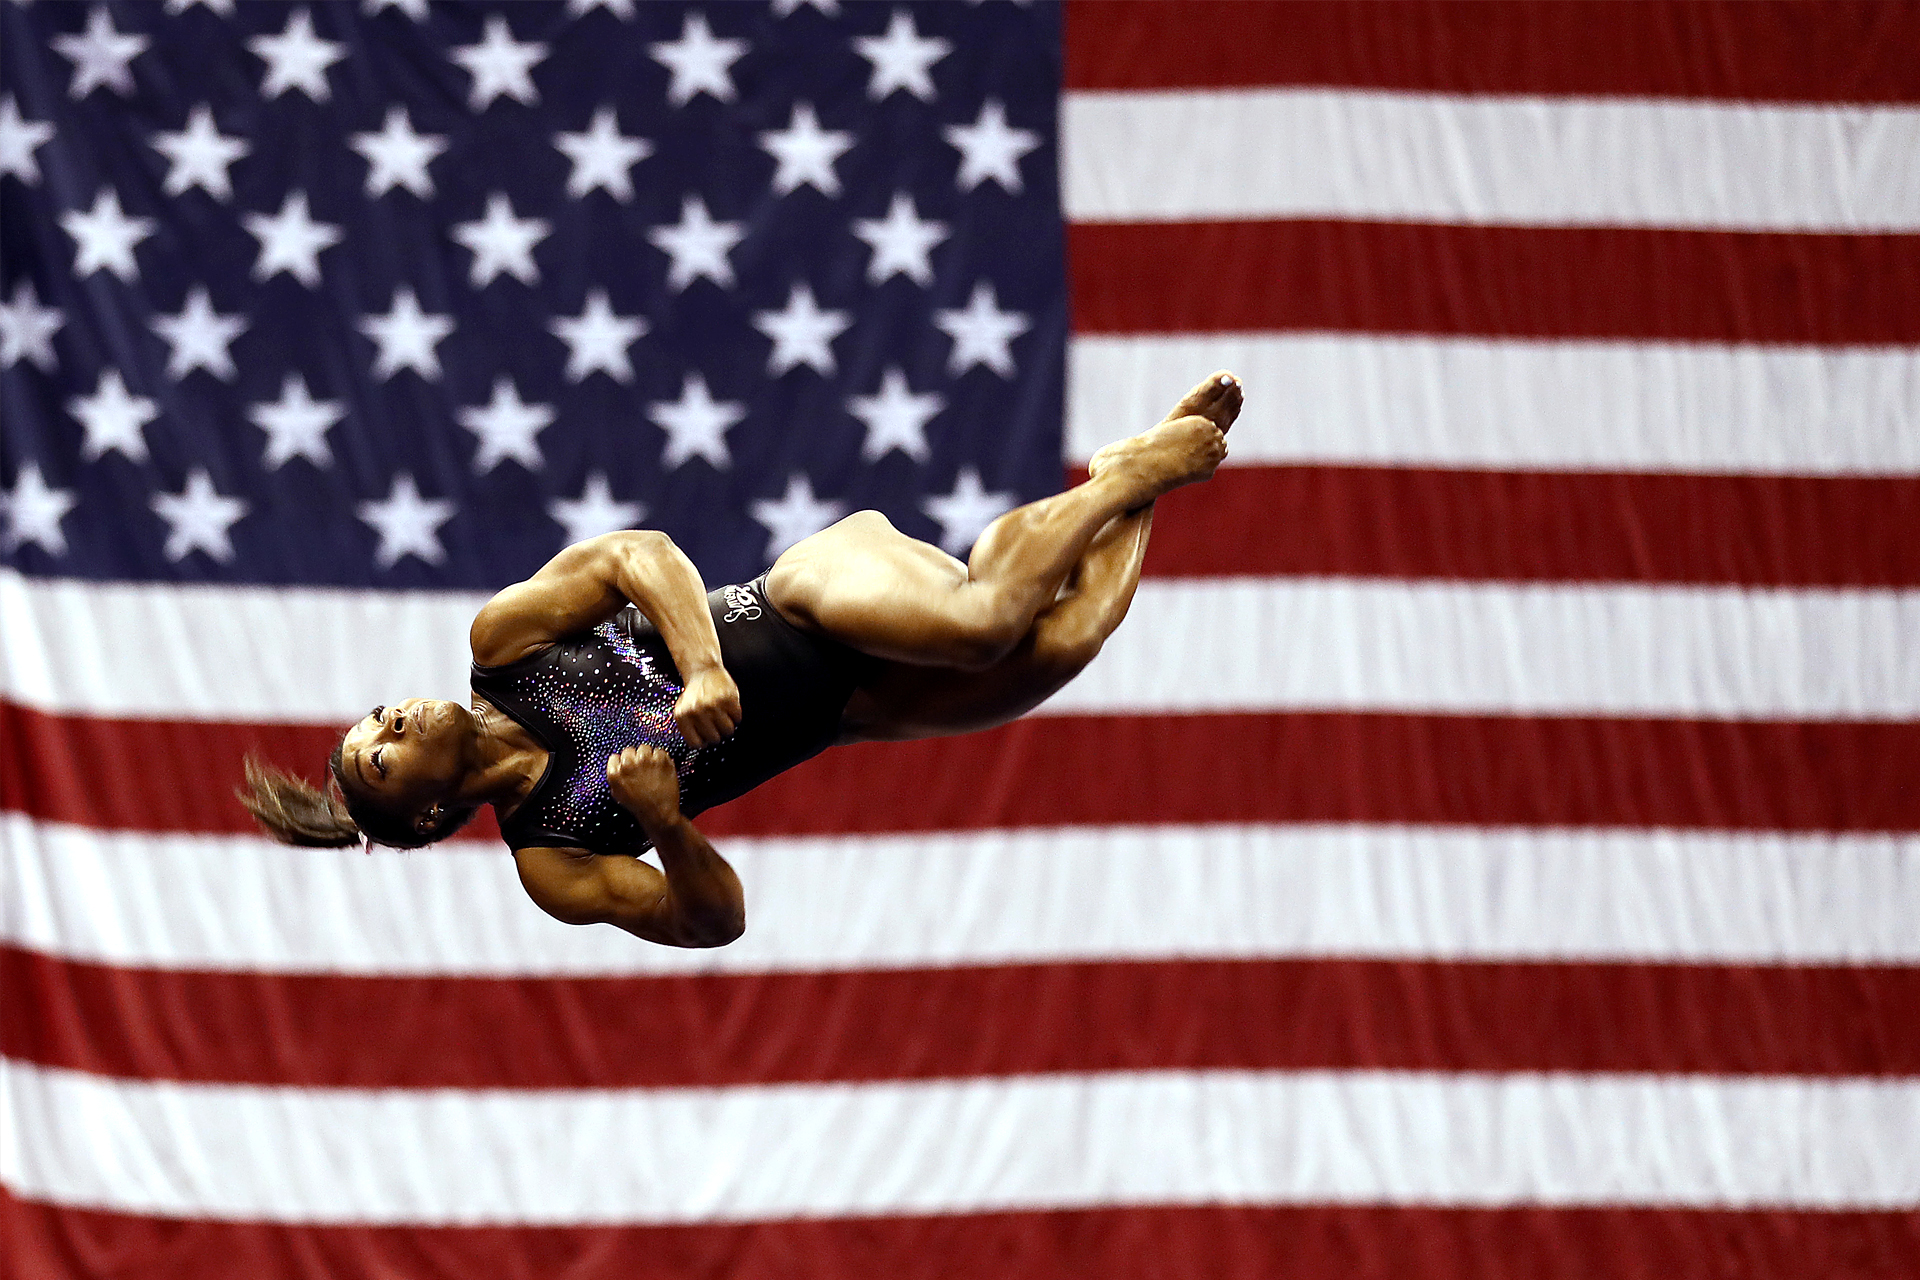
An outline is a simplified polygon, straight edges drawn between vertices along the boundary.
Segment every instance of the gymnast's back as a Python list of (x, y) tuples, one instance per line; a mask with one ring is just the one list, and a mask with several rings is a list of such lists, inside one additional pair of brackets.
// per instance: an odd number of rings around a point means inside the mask
[(802, 632), (778, 614), (766, 598), (764, 576), (751, 583), (718, 588), (706, 596), (725, 668), (738, 686), (743, 714), (733, 735), (706, 748), (689, 747), (671, 714), (684, 683), (658, 630), (632, 605), (589, 630), (572, 634), (506, 665), (471, 667), (472, 689), (524, 728), (549, 754), (549, 764), (531, 792), (500, 825), (510, 848), (553, 847), (632, 855), (651, 847), (637, 819), (613, 800), (606, 778), (607, 758), (627, 747), (651, 745), (669, 753), (677, 770), (682, 810), (688, 817), (736, 797), (834, 743), (848, 698), (878, 663), (835, 641)]

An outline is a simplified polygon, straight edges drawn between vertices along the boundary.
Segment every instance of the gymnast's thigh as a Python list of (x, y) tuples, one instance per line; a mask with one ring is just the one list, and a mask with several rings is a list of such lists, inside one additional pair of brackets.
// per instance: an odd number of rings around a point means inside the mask
[(962, 588), (968, 581), (967, 565), (933, 546), (901, 533), (879, 512), (866, 511), (853, 514), (782, 553), (768, 574), (766, 591), (775, 608), (798, 627), (824, 634), (862, 652), (896, 662), (941, 665), (949, 659), (954, 634), (966, 626)]
[(1031, 636), (1002, 661), (978, 672), (889, 663), (856, 690), (843, 715), (843, 741), (901, 741), (976, 732), (1006, 724), (1033, 710), (1067, 684), (1084, 666), (1038, 650)]

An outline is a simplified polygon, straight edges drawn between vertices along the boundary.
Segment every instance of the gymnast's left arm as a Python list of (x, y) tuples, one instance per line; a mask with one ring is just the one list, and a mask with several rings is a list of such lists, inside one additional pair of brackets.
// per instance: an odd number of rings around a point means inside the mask
[(685, 685), (673, 711), (682, 733), (691, 747), (709, 746), (732, 733), (742, 716), (738, 688), (722, 664), (718, 636), (707, 604), (706, 588), (696, 567), (667, 536), (656, 531), (632, 530), (603, 535), (565, 548), (529, 579), (498, 592), (476, 616), (469, 634), (474, 660), (484, 666), (504, 666), (561, 638), (598, 625), (632, 602), (660, 632)]

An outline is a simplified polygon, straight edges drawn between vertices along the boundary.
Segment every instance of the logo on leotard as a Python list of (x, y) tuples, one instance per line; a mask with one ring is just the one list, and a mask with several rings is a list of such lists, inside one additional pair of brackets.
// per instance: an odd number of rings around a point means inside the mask
[(723, 596), (730, 609), (723, 617), (723, 622), (730, 623), (740, 620), (757, 620), (763, 611), (751, 592), (745, 586), (731, 585), (723, 588)]

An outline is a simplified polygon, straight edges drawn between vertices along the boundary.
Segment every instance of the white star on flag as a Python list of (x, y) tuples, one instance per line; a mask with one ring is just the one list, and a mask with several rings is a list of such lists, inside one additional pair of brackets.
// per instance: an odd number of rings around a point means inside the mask
[(321, 282), (318, 254), (341, 241), (344, 233), (337, 225), (314, 222), (309, 215), (307, 193), (295, 190), (286, 196), (279, 213), (271, 217), (254, 213), (242, 215), (243, 227), (260, 243), (260, 254), (251, 273), (255, 280), (264, 281), (284, 270), (305, 286), (312, 289)]
[(327, 102), (331, 96), (326, 70), (345, 56), (345, 44), (318, 38), (314, 32), (310, 13), (305, 8), (294, 11), (281, 35), (260, 35), (246, 41), (247, 48), (268, 64), (261, 85), (261, 97), (272, 100), (295, 88), (317, 103)]
[(112, 188), (102, 188), (89, 211), (70, 210), (60, 215), (59, 224), (76, 241), (77, 251), (73, 275), (82, 277), (104, 268), (126, 283), (137, 281), (138, 268), (134, 253), (135, 246), (152, 234), (157, 224), (152, 218), (128, 217), (121, 211), (117, 194)]
[(626, 348), (649, 330), (645, 320), (637, 316), (619, 316), (612, 311), (606, 292), (597, 288), (587, 295), (582, 313), (576, 317), (555, 317), (548, 322), (548, 329), (567, 345), (570, 354), (564, 376), (571, 382), (580, 382), (597, 370), (622, 383), (630, 382), (634, 376), (631, 360)]
[(790, 477), (782, 497), (777, 500), (754, 500), (749, 505), (750, 517), (769, 531), (765, 560), (769, 563), (791, 546), (824, 529), (846, 514), (843, 504), (821, 501), (815, 497), (809, 479), (802, 473)]
[(171, 527), (162, 552), (170, 561), (180, 561), (196, 549), (217, 561), (230, 561), (235, 554), (229, 534), (230, 526), (246, 514), (250, 504), (240, 498), (219, 495), (205, 469), (195, 468), (189, 474), (181, 494), (156, 493), (151, 501), (152, 508)]
[(165, 12), (169, 15), (180, 14), (197, 4), (202, 5), (215, 15), (230, 16), (233, 12), (234, 0), (165, 0)]
[(424, 313), (411, 287), (402, 285), (395, 290), (389, 313), (364, 315), (356, 327), (379, 346), (372, 372), (375, 378), (385, 381), (403, 368), (408, 368), (430, 381), (440, 378), (441, 369), (435, 347), (454, 331), (455, 323), (449, 315)]
[(942, 136), (962, 154), (956, 180), (959, 190), (970, 191), (988, 178), (995, 181), (1009, 194), (1018, 194), (1024, 189), (1018, 161), (1040, 145), (1040, 137), (1036, 132), (1008, 127), (1004, 106), (1000, 101), (988, 99), (974, 125), (950, 125), (942, 129)]
[(875, 461), (897, 447), (916, 461), (925, 462), (930, 453), (925, 434), (926, 424), (945, 408), (945, 398), (934, 392), (912, 393), (901, 368), (893, 367), (885, 371), (877, 395), (851, 397), (847, 402), (850, 413), (865, 424), (867, 431), (862, 448), (863, 459)]
[(550, 234), (550, 222), (537, 218), (516, 218), (507, 195), (497, 192), (489, 195), (484, 219), (454, 225), (452, 237), (474, 254), (469, 280), (475, 289), (484, 287), (504, 272), (530, 286), (539, 283), (539, 270), (533, 258), (533, 248)]
[(86, 31), (79, 35), (61, 34), (51, 37), (49, 44), (75, 65), (69, 95), (75, 99), (83, 98), (96, 87), (104, 86), (123, 96), (134, 93), (134, 84), (129, 63), (148, 48), (151, 42), (147, 36), (118, 33), (104, 4), (90, 10)]
[(152, 399), (130, 394), (118, 369), (108, 369), (100, 377), (93, 395), (68, 400), (69, 413), (86, 429), (82, 455), (87, 461), (99, 458), (110, 450), (117, 450), (133, 462), (145, 461), (149, 454), (142, 429), (159, 415)]
[(213, 312), (207, 288), (197, 285), (189, 294), (180, 313), (155, 315), (151, 326), (171, 347), (166, 374), (177, 381), (196, 368), (203, 368), (217, 378), (231, 381), (238, 371), (227, 347), (249, 326), (245, 318), (237, 315), (222, 316)]
[(229, 166), (250, 153), (251, 145), (239, 138), (218, 133), (209, 105), (202, 103), (192, 108), (186, 127), (179, 132), (160, 132), (153, 135), (151, 145), (169, 160), (169, 171), (162, 188), (167, 195), (177, 196), (197, 185), (222, 202), (232, 198)]
[(596, 471), (587, 476), (581, 495), (578, 499), (557, 498), (546, 505), (549, 515), (564, 528), (566, 546), (606, 533), (637, 526), (646, 515), (646, 506), (637, 502), (620, 502), (614, 499), (605, 473)]
[(555, 134), (554, 144), (573, 163), (567, 186), (568, 195), (578, 200), (597, 188), (606, 190), (615, 199), (623, 202), (632, 199), (633, 191), (630, 167), (653, 153), (652, 144), (641, 138), (623, 135), (619, 132), (616, 111), (611, 105), (602, 105), (585, 132)]
[(731, 287), (735, 281), (734, 271), (727, 255), (745, 235), (741, 224), (734, 222), (716, 223), (712, 219), (702, 198), (690, 195), (684, 199), (680, 223), (657, 226), (647, 231), (647, 239), (668, 254), (671, 260), (667, 284), (675, 292), (683, 290), (697, 278), (705, 277), (724, 287)]
[(397, 8), (406, 16), (416, 22), (424, 21), (429, 17), (428, 0), (362, 0), (362, 11), (367, 14), (375, 14), (387, 8)]
[(853, 224), (854, 234), (869, 245), (873, 252), (868, 269), (869, 283), (880, 284), (895, 274), (904, 274), (924, 287), (933, 281), (930, 251), (947, 238), (948, 230), (946, 223), (920, 219), (915, 203), (906, 192), (896, 192), (884, 219), (856, 219)]
[(52, 336), (64, 325), (64, 313), (58, 308), (40, 306), (32, 281), (23, 279), (16, 283), (10, 303), (0, 303), (0, 368), (9, 367), (23, 358), (49, 374), (55, 370), (57, 359), (51, 343)]
[(537, 42), (516, 42), (506, 19), (498, 14), (487, 17), (482, 42), (452, 49), (449, 56), (469, 72), (473, 79), (469, 100), (472, 111), (482, 110), (504, 94), (526, 105), (537, 105), (540, 97), (531, 77), (532, 68), (547, 56), (548, 45)]
[(405, 107), (393, 104), (388, 110), (381, 131), (352, 134), (348, 144), (367, 161), (369, 166), (365, 189), (368, 198), (377, 198), (396, 186), (402, 186), (424, 201), (433, 197), (435, 188), (426, 166), (447, 149), (448, 143), (444, 135), (423, 135), (414, 131)]
[(963, 557), (988, 526), (1015, 505), (1015, 494), (985, 491), (977, 470), (965, 466), (958, 474), (954, 490), (946, 497), (932, 496), (922, 501), (921, 506), (924, 513), (942, 526), (940, 545), (951, 554)]
[(0, 511), (7, 518), (3, 550), (10, 552), (30, 541), (55, 557), (66, 554), (67, 543), (60, 523), (78, 501), (72, 491), (48, 488), (37, 463), (29, 461), (22, 466), (11, 491), (0, 491)]
[(394, 478), (387, 500), (362, 502), (356, 506), (357, 517), (376, 531), (379, 539), (374, 557), (377, 568), (390, 568), (407, 555), (412, 555), (430, 564), (440, 563), (447, 556), (437, 534), (437, 528), (455, 514), (454, 504), (444, 499), (423, 499), (411, 474), (401, 473)]
[(788, 128), (783, 131), (764, 131), (758, 134), (761, 147), (776, 158), (777, 168), (771, 183), (775, 194), (785, 195), (804, 185), (811, 185), (827, 196), (839, 196), (842, 187), (833, 166), (840, 156), (856, 144), (850, 132), (821, 130), (812, 104), (798, 101), (793, 107)]
[(37, 183), (40, 175), (34, 151), (55, 136), (55, 127), (49, 122), (24, 120), (20, 115), (14, 95), (10, 93), (0, 98), (0, 177), (11, 173), (29, 185)]
[(247, 418), (269, 435), (262, 463), (268, 469), (277, 469), (295, 457), (303, 457), (317, 467), (331, 466), (332, 455), (324, 434), (346, 416), (345, 404), (339, 401), (314, 401), (302, 375), (290, 371), (285, 376), (278, 401), (256, 403), (248, 408)]
[(648, 47), (652, 57), (667, 67), (671, 75), (666, 98), (672, 106), (683, 106), (700, 92), (706, 92), (722, 102), (734, 101), (736, 94), (729, 71), (730, 66), (747, 52), (748, 42), (741, 39), (718, 39), (713, 35), (704, 15), (695, 11), (685, 16), (681, 35), (677, 41), (651, 43)]
[(603, 8), (620, 20), (630, 20), (634, 13), (633, 0), (568, 0), (567, 9), (570, 16), (579, 17), (597, 8)]
[(808, 283), (800, 282), (792, 286), (788, 302), (784, 310), (755, 312), (751, 322), (774, 343), (768, 358), (768, 376), (779, 376), (801, 364), (807, 365), (822, 375), (833, 376), (837, 365), (830, 344), (853, 323), (849, 312), (820, 310)]
[(940, 37), (920, 37), (911, 16), (904, 9), (894, 9), (884, 37), (856, 37), (853, 42), (858, 53), (872, 64), (867, 96), (877, 102), (898, 90), (903, 90), (924, 101), (933, 101), (936, 95), (931, 75), (931, 66), (952, 51), (952, 42)]
[(772, 9), (776, 17), (787, 17), (802, 7), (811, 7), (828, 16), (837, 16), (839, 12), (838, 0), (772, 0)]
[(668, 439), (663, 451), (662, 466), (668, 469), (677, 468), (698, 455), (718, 469), (730, 466), (730, 454), (725, 438), (725, 431), (746, 417), (746, 406), (737, 402), (716, 402), (712, 397), (703, 376), (696, 372), (685, 375), (681, 397), (674, 402), (653, 402), (648, 405), (648, 417), (667, 433)]
[(995, 290), (989, 281), (976, 282), (967, 308), (935, 311), (934, 325), (950, 337), (954, 344), (948, 363), (948, 374), (956, 377), (976, 365), (984, 365), (1003, 378), (1013, 378), (1017, 370), (1009, 347), (1012, 339), (1026, 332), (1032, 325), (1026, 314), (999, 310)]
[(489, 403), (485, 406), (460, 408), (455, 415), (459, 424), (477, 436), (480, 444), (473, 463), (476, 474), (487, 473), (509, 458), (520, 463), (530, 471), (538, 471), (544, 467), (544, 458), (535, 439), (536, 435), (555, 421), (556, 413), (550, 405), (523, 403), (512, 380), (503, 376), (496, 378)]

